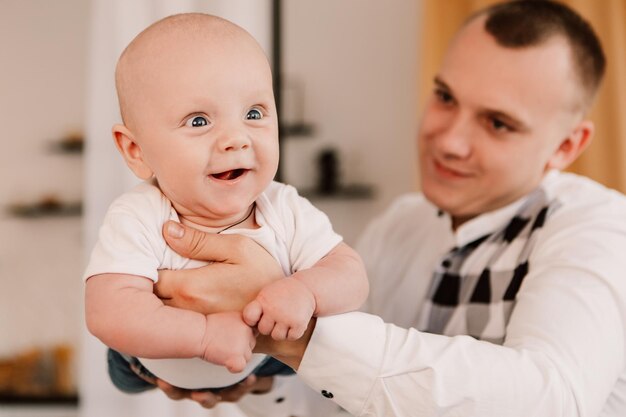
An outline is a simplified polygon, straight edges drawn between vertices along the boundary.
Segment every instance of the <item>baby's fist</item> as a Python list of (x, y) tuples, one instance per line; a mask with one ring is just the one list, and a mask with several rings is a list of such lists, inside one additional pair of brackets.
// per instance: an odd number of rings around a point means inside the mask
[(256, 340), (252, 330), (242, 319), (241, 313), (237, 312), (214, 313), (207, 316), (207, 324), (205, 336), (204, 351), (203, 359), (214, 364), (225, 366), (229, 371), (235, 373), (243, 371), (245, 367), (252, 355), (252, 350), (255, 346)]
[(309, 321), (315, 312), (316, 302), (314, 295), (305, 284), (294, 278), (286, 278), (274, 282), (268, 285), (261, 290), (256, 298), (245, 307), (243, 313), (244, 319), (248, 325), (257, 327), (260, 334), (269, 335), (276, 340), (295, 340), (301, 337), (308, 325)]

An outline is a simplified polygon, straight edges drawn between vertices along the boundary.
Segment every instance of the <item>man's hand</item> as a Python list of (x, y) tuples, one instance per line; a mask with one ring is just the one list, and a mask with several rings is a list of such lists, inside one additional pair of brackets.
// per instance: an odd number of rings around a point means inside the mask
[(133, 369), (140, 377), (150, 383), (155, 385), (171, 399), (176, 400), (189, 399), (196, 402), (205, 408), (209, 409), (214, 407), (220, 402), (236, 402), (248, 393), (257, 394), (262, 394), (268, 392), (273, 387), (273, 377), (258, 377), (251, 375), (241, 382), (232, 386), (222, 389), (217, 392), (208, 390), (193, 390), (178, 388), (160, 379), (147, 376), (136, 369)]
[[(233, 308), (219, 308), (226, 298), (234, 297), (229, 303), (239, 305), (239, 311), (255, 298), (259, 291), (268, 283), (284, 278), (282, 270), (275, 260), (262, 248), (251, 239), (236, 235), (218, 235), (201, 232), (169, 220), (163, 227), (163, 235), (170, 247), (183, 256), (195, 259), (215, 262), (204, 267), (193, 270), (159, 271), (159, 282), (155, 287), (155, 293), (170, 305), (193, 310), (208, 314), (218, 311), (232, 311)], [(294, 341), (277, 341), (262, 335), (258, 338), (254, 351), (269, 354), (297, 371), (315, 326), (315, 318), (312, 318), (302, 338)]]
[(243, 319), (249, 326), (257, 326), (259, 333), (263, 335), (269, 335), (276, 340), (295, 340), (300, 338), (304, 333), (315, 311), (316, 305), (315, 297), (305, 284), (295, 278), (286, 278), (272, 283), (262, 289), (256, 298), (243, 309)]
[(170, 247), (184, 257), (211, 262), (213, 263), (201, 268), (174, 271), (166, 270), (159, 271), (159, 279), (153, 290), (167, 305), (208, 314), (224, 311), (241, 311), (258, 293), (267, 284), (284, 277), (281, 267), (267, 251), (251, 239), (237, 235), (222, 235), (205, 233), (169, 220), (163, 227), (163, 236)]

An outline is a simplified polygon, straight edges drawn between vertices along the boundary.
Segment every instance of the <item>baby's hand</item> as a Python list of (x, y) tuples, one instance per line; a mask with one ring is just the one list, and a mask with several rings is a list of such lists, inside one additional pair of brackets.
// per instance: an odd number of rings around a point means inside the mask
[(243, 316), (246, 323), (251, 326), (257, 326), (259, 333), (270, 336), (276, 340), (296, 340), (303, 335), (309, 322), (315, 311), (316, 303), (313, 293), (300, 281), (294, 278), (284, 278), (276, 281), (264, 287), (253, 301), (246, 306), (243, 311)]
[(256, 340), (251, 327), (246, 324), (242, 319), (241, 313), (237, 312), (213, 313), (207, 316), (206, 339), (203, 359), (214, 364), (225, 366), (229, 371), (235, 373), (243, 371), (251, 356)]

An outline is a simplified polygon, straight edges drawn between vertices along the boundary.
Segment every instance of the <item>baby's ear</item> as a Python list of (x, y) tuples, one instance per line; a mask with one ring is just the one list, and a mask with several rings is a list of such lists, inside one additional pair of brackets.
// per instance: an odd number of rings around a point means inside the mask
[(136, 141), (131, 131), (126, 126), (119, 124), (115, 124), (112, 129), (113, 138), (118, 149), (124, 158), (127, 164), (136, 176), (144, 180), (150, 179), (153, 175), (153, 171), (144, 160), (142, 149)]

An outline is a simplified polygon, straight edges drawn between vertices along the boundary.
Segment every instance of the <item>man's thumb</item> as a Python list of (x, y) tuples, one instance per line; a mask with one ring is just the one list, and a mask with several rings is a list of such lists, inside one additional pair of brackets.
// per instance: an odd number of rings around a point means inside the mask
[(162, 232), (167, 244), (175, 251), (179, 254), (187, 258), (210, 261), (217, 260), (213, 248), (217, 245), (210, 243), (215, 236), (170, 220), (164, 224)]

